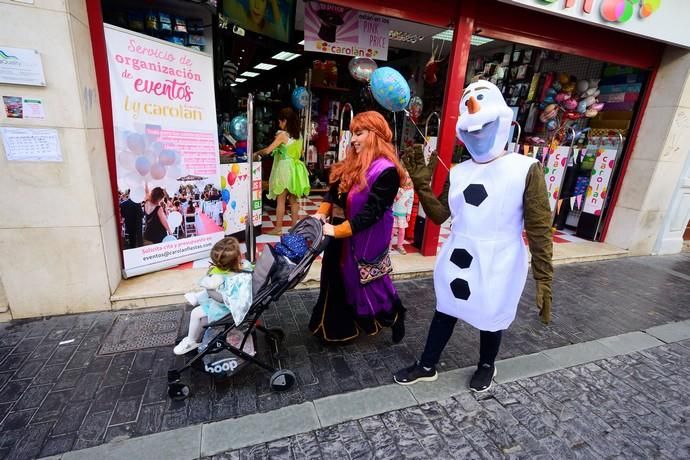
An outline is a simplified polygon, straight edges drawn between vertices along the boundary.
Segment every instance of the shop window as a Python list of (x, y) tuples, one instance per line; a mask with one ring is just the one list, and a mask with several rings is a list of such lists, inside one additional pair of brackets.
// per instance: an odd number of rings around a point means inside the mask
[(623, 157), (626, 153), (627, 141), (636, 116), (640, 95), (647, 80), (646, 71), (556, 52), (482, 37), (483, 43), (473, 43), (466, 73), (466, 83), (482, 79), (490, 80), (500, 88), (508, 104), (514, 111), (515, 127), (511, 135), (510, 150), (537, 158), (543, 165), (556, 229), (584, 239), (600, 240), (604, 217), (609, 209), (610, 198), (620, 181), (619, 174)]

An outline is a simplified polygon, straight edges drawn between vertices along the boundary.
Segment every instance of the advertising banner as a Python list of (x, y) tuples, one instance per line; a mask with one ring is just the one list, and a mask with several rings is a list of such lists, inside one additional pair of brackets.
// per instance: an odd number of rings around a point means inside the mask
[[(214, 243), (223, 237), (222, 226), (210, 216), (205, 215), (200, 205), (201, 193), (206, 189), (219, 189), (219, 160), (213, 79), (212, 57), (204, 54), (106, 24), (105, 30), (112, 103), (118, 188), (121, 197), (122, 231), (125, 244), (124, 257), (125, 275), (130, 276), (168, 267), (207, 256)], [(148, 205), (143, 206), (148, 196)]]
[(609, 184), (616, 160), (617, 149), (613, 148), (599, 148), (596, 153), (595, 163), (591, 173), (589, 184), (586, 193), (585, 202), (583, 212), (599, 216), (600, 215), (608, 193)]
[(387, 60), (389, 27), (389, 18), (375, 15), (339, 6), (313, 1), (305, 2), (304, 21), (304, 51), (310, 51), (358, 57), (367, 57), (378, 60)]
[[(226, 235), (231, 235), (245, 230), (248, 213), (249, 174), (249, 166), (246, 162), (236, 164), (221, 164), (220, 168), (223, 208), (223, 214), (224, 230)], [(261, 163), (256, 161), (253, 165), (252, 184), (252, 198), (251, 202), (253, 226), (260, 226), (262, 222), (261, 169)]]
[(566, 146), (559, 146), (550, 153), (544, 167), (544, 171), (547, 190), (552, 214), (555, 211), (559, 196), (564, 174), (566, 169), (570, 147)]

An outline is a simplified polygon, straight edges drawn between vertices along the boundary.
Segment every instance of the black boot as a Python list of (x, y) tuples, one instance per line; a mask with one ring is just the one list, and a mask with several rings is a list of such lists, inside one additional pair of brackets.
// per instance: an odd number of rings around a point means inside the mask
[(397, 344), (397, 343), (401, 342), (405, 335), (405, 327), (404, 323), (405, 319), (405, 312), (404, 310), (399, 313), (397, 318), (395, 322), (391, 327), (392, 331), (392, 339), (393, 343)]

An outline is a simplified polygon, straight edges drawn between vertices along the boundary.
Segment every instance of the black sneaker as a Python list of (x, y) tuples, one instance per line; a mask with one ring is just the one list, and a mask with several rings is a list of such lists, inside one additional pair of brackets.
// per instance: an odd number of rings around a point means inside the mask
[(483, 392), (487, 391), (491, 388), (493, 379), (497, 373), (495, 366), (488, 364), (480, 364), (471, 379), (470, 384), (470, 388), (475, 392)]
[(400, 370), (394, 374), (394, 381), (399, 384), (404, 385), (410, 385), (420, 381), (434, 381), (438, 378), (438, 374), (434, 366), (429, 370), (427, 370), (418, 363), (420, 362), (416, 362), (411, 366)]

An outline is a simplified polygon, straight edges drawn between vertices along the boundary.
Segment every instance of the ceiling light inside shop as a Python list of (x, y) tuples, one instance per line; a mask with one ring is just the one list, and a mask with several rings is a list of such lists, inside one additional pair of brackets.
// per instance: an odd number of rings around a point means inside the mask
[(241, 83), (248, 81), (244, 78), (236, 78), (235, 81)]
[(263, 70), (270, 70), (276, 67), (276, 65), (272, 64), (265, 63), (261, 63), (253, 67), (256, 69)]
[(231, 83), (230, 86), (233, 87), (238, 85), (235, 83)]
[(255, 77), (259, 75), (260, 74), (256, 72), (246, 71), (240, 74), (240, 75), (245, 77), (249, 77), (251, 78)]
[[(471, 45), (476, 46), (480, 46), (487, 43), (494, 41), (493, 39), (488, 38), (475, 35), (471, 35)], [(432, 37), (435, 39), (449, 41), (453, 41), (453, 30), (447, 30), (437, 34)]]
[(478, 46), (480, 46), (486, 43), (492, 42), (494, 40), (489, 38), (473, 35), (471, 37), (471, 45)]
[(295, 53), (291, 53), (291, 56), (287, 57), (285, 60), (287, 61), (291, 61), (301, 56), (300, 54)]
[(418, 41), (422, 40), (424, 38), (423, 36), (407, 32), (400, 31), (394, 30), (389, 30), (389, 39), (391, 40), (410, 43), (414, 44)]
[(303, 45), (305, 44), (305, 40), (301, 40), (303, 41), (298, 42), (298, 45)]
[(273, 56), (272, 58), (277, 60), (281, 60), (285, 61), (294, 54), (286, 51), (283, 51)]

